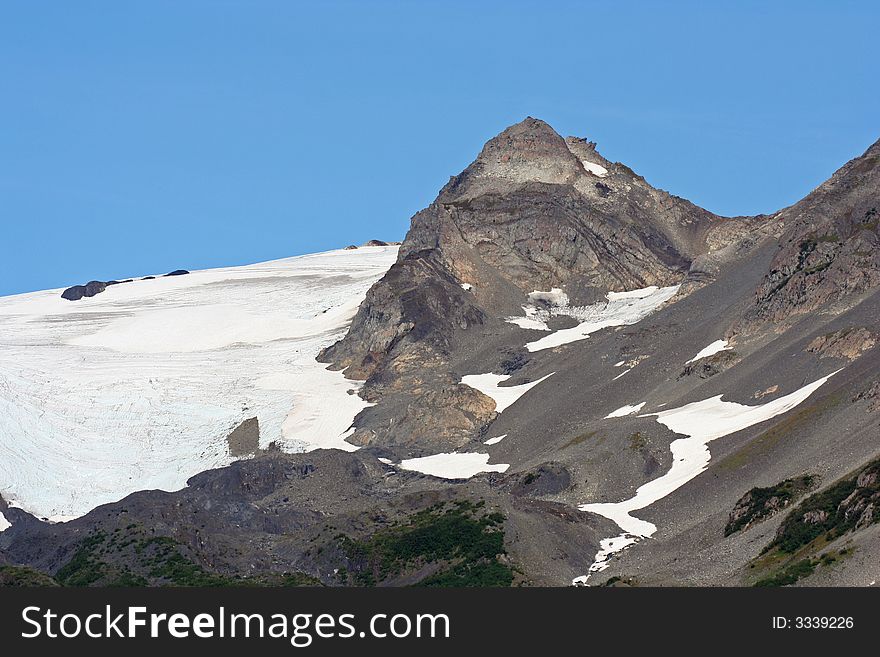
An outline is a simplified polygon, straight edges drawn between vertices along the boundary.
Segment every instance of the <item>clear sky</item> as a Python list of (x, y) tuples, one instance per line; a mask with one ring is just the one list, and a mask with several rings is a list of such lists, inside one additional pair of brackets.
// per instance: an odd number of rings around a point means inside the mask
[(724, 215), (768, 213), (797, 200), (880, 137), (880, 93), (876, 27), (880, 22), (878, 2), (658, 2), (387, 1), (151, 0), (147, 2), (3, 0), (0, 9), (0, 295), (170, 270), (241, 264), (380, 239), (403, 239), (411, 215), (432, 200), (441, 186), (475, 157), (485, 140), (529, 114), (546, 120), (561, 133), (589, 137), (607, 158), (625, 162), (652, 183)]

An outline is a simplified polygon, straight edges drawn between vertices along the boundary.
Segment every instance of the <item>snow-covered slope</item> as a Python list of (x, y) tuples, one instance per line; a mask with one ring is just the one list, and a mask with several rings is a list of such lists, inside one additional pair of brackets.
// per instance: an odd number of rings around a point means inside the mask
[(396, 259), (397, 247), (370, 247), (310, 255), (247, 266), (194, 272), (186, 276), (156, 278), (112, 286), (99, 295), (74, 302), (63, 300), (57, 290), (0, 298), (0, 495), (38, 516), (59, 519), (74, 517), (143, 488), (177, 489), (198, 472), (230, 463), (227, 435), (246, 418), (258, 417), (262, 448), (275, 440), (290, 452), (325, 447), (354, 449), (342, 439), (354, 417), (367, 404), (351, 391), (358, 385), (313, 360), (320, 349), (340, 338), (368, 289)]

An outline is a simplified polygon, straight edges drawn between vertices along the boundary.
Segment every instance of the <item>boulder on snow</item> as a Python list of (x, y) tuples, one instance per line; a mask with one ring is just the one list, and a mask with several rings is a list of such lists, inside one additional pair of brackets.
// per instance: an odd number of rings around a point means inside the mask
[(93, 297), (105, 290), (108, 284), (107, 282), (97, 281), (91, 281), (84, 285), (77, 285), (66, 289), (62, 294), (62, 298), (72, 301), (76, 301), (86, 297)]

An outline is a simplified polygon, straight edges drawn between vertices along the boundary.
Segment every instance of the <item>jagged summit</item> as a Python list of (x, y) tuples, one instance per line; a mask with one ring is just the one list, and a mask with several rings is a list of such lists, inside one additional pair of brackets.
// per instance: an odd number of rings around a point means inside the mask
[[(450, 370), (450, 356), (473, 331), (503, 324), (501, 317), (520, 315), (529, 295), (536, 290), (561, 289), (572, 304), (582, 306), (603, 299), (607, 293), (678, 285), (686, 279), (696, 259), (710, 250), (710, 243), (723, 245), (737, 238), (736, 222), (726, 225), (723, 237), (709, 238), (719, 230), (721, 219), (689, 202), (652, 187), (627, 167), (610, 163), (598, 154), (593, 143), (576, 137), (563, 138), (545, 122), (529, 117), (489, 140), (472, 163), (442, 189), (436, 201), (414, 216), (395, 265), (368, 293), (344, 339), (323, 352), (320, 359), (346, 369), (349, 377), (369, 379), (363, 394), (372, 400), (387, 393), (386, 385), (393, 385), (408, 405), (423, 411), (395, 419), (392, 434), (407, 435), (407, 440), (459, 444), (492, 414), (483, 396), (457, 383)], [(376, 437), (357, 432), (352, 441), (372, 442)]]
[(438, 199), (441, 203), (477, 197), (482, 194), (503, 192), (511, 185), (531, 183), (564, 184), (576, 185), (581, 178), (606, 177), (611, 164), (596, 151), (594, 143), (575, 137), (562, 138), (547, 122), (530, 117), (507, 128), (486, 143), (477, 157), (460, 175), (453, 177), (440, 193)]

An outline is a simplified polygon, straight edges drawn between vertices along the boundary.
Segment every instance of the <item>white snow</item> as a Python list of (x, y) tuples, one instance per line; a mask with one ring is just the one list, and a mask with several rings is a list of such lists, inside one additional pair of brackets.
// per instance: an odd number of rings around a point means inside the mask
[(460, 287), (466, 291), (468, 291), (472, 290), (473, 286), (471, 284), (467, 283), (462, 283)]
[(389, 459), (381, 457), (377, 460), (386, 465), (393, 465), (393, 461)]
[(647, 286), (649, 287), (629, 291), (615, 292), (611, 291), (606, 294), (606, 298), (610, 301), (616, 301), (630, 299), (642, 299), (650, 297), (661, 290), (656, 286)]
[(605, 570), (609, 564), (607, 563), (611, 556), (629, 547), (638, 541), (639, 537), (624, 533), (615, 537), (600, 540), (600, 549), (594, 557), (594, 561), (589, 570), (589, 574), (577, 577), (572, 580), (572, 585), (586, 585), (590, 575), (591, 574)]
[(398, 466), (404, 469), (414, 471), (446, 479), (466, 479), (482, 472), (496, 472), (503, 473), (509, 468), (509, 464), (488, 464), (490, 454), (476, 453), (441, 453), (430, 456), (403, 460)]
[(547, 325), (545, 319), (540, 319), (539, 312), (534, 306), (522, 306), (525, 313), (525, 317), (509, 317), (504, 320), (509, 323), (516, 324), (522, 328), (535, 330), (548, 331), (552, 330)]
[(618, 379), (622, 377), (626, 374), (630, 372), (633, 368), (628, 368), (630, 369), (625, 370), (613, 378), (612, 381)]
[(605, 568), (605, 563), (612, 554), (628, 547), (641, 538), (650, 538), (658, 529), (651, 523), (632, 516), (632, 512), (646, 507), (667, 496), (704, 471), (708, 466), (710, 455), (707, 445), (711, 441), (747, 428), (793, 409), (805, 400), (840, 369), (787, 395), (761, 405), (753, 406), (723, 401), (721, 395), (675, 408), (646, 415), (641, 417), (657, 416), (657, 421), (677, 433), (687, 436), (673, 441), (670, 446), (672, 457), (672, 466), (666, 474), (639, 487), (632, 498), (617, 503), (596, 503), (579, 505), (580, 510), (596, 513), (613, 521), (623, 530), (616, 543), (602, 543), (590, 572), (596, 572)]
[(622, 367), (626, 362), (627, 361), (623, 360), (615, 364), (614, 367)]
[(0, 533), (1, 533), (12, 526), (10, 522), (5, 517), (1, 511), (0, 514)]
[(688, 364), (696, 361), (702, 358), (707, 357), (728, 349), (728, 341), (723, 339), (715, 341), (700, 351), (691, 359), (685, 362)]
[(485, 445), (493, 445), (501, 442), (507, 435), (508, 434), (502, 434), (502, 435), (492, 438), (489, 439), (484, 442)]
[[(634, 324), (651, 313), (675, 295), (680, 286), (660, 287), (652, 286), (639, 290), (618, 293), (612, 292), (607, 293), (607, 302), (599, 303), (583, 307), (565, 307), (552, 309), (551, 315), (566, 315), (577, 319), (581, 322), (575, 327), (559, 330), (525, 345), (530, 352), (556, 347), (587, 338), (590, 334), (609, 327)], [(537, 313), (536, 319), (546, 320)]]
[(493, 399), (496, 404), (496, 413), (501, 413), (521, 398), (525, 393), (545, 380), (554, 373), (551, 373), (535, 381), (514, 386), (500, 386), (500, 384), (509, 379), (512, 375), (499, 375), (491, 373), (468, 375), (461, 378), (461, 383), (476, 389)]
[(111, 287), (95, 297), (72, 302), (60, 298), (60, 289), (0, 299), (0, 495), (41, 518), (68, 519), (142, 489), (177, 490), (192, 474), (231, 463), (226, 437), (245, 418), (259, 418), (261, 447), (275, 441), (288, 452), (322, 448), (356, 449), (344, 441), (355, 414), (368, 405), (356, 393), (359, 384), (313, 360), (320, 349), (341, 337), (365, 293), (396, 259), (397, 247), (366, 247), (285, 259), (248, 266), (194, 272), (185, 276), (140, 280)]
[(646, 402), (642, 402), (634, 405), (626, 405), (606, 415), (604, 419), (614, 418), (627, 416), (636, 413), (643, 408)]
[(608, 174), (608, 170), (604, 167), (598, 164), (594, 163), (584, 160), (582, 160), (582, 164), (586, 170), (595, 175), (599, 177), (606, 177)]

